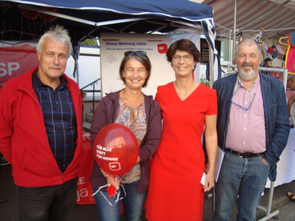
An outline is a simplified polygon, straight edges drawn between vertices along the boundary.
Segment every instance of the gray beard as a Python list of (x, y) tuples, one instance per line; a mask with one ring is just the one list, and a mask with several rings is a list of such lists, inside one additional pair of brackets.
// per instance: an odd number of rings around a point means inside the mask
[(242, 80), (247, 81), (253, 80), (255, 76), (255, 71), (253, 69), (250, 71), (246, 72), (242, 69), (240, 70), (239, 71), (239, 75)]

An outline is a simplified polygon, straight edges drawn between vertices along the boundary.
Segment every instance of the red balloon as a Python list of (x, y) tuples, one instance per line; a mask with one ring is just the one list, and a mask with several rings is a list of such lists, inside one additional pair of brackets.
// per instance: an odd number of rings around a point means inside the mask
[(107, 173), (114, 176), (122, 176), (128, 172), (129, 172), (136, 162), (138, 155), (139, 151), (138, 142), (133, 132), (127, 127), (120, 124), (114, 123), (106, 126), (98, 133), (94, 143), (94, 157), (99, 166)]

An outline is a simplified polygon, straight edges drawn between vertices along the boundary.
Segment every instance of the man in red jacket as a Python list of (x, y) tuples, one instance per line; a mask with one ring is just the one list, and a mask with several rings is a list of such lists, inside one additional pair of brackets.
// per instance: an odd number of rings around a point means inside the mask
[(81, 95), (78, 85), (64, 74), (67, 61), (72, 51), (71, 41), (67, 31), (60, 26), (56, 26), (42, 36), (37, 44), (37, 53), (39, 60), (39, 66), (28, 72), (7, 82), (0, 92), (0, 151), (11, 165), (13, 169), (12, 173), (16, 187), (19, 216), (20, 221), (45, 220), (64, 221), (71, 220), (75, 208), (77, 189), (77, 180), (82, 151), (82, 102)]

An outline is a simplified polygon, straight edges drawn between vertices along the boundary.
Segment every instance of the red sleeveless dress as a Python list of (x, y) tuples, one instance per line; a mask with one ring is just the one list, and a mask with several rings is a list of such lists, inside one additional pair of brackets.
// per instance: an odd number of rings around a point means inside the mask
[(201, 141), (205, 120), (205, 115), (213, 115), (217, 114), (217, 99), (215, 90), (201, 84), (184, 100), (180, 99), (174, 87), (173, 82), (166, 85), (158, 87), (156, 98), (162, 108), (163, 123), (162, 139), (157, 152), (154, 155), (151, 163), (150, 182), (147, 199), (146, 216), (149, 221), (165, 221), (163, 220), (176, 221), (182, 220), (189, 221), (201, 221), (203, 214), (203, 207), (204, 193), (202, 185), (200, 184), (201, 178), (205, 169), (205, 159)]

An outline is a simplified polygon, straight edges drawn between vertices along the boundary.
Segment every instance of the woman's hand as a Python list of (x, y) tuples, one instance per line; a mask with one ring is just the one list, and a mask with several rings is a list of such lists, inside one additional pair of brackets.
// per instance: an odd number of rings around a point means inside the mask
[(215, 186), (214, 177), (215, 164), (217, 152), (217, 133), (216, 129), (217, 115), (206, 115), (205, 118), (205, 127), (206, 127), (205, 131), (205, 135), (206, 147), (208, 158), (208, 164), (206, 164), (206, 168), (205, 169), (207, 173), (207, 175), (205, 181), (205, 186), (203, 186), (205, 192), (208, 191)]
[(212, 172), (208, 172), (205, 179), (205, 185), (203, 187), (204, 191), (206, 192), (210, 190), (215, 186), (214, 175), (214, 173)]
[(206, 174), (210, 171), (209, 170), (210, 167), (208, 162), (206, 165), (205, 163), (205, 172)]
[(140, 163), (140, 157), (138, 155), (136, 162), (137, 163), (135, 164)]
[(101, 172), (107, 180), (107, 184), (112, 185), (117, 189), (119, 189), (120, 181), (120, 179), (119, 178), (115, 178), (115, 177), (107, 173), (103, 170), (100, 168)]
[(120, 179), (118, 178), (113, 177), (115, 176), (110, 175), (106, 177), (107, 181), (107, 184), (112, 185), (116, 188), (117, 191), (119, 188), (120, 183)]
[(104, 170), (100, 168), (101, 172), (102, 173), (104, 177), (106, 177), (111, 176), (109, 174), (104, 171)]

